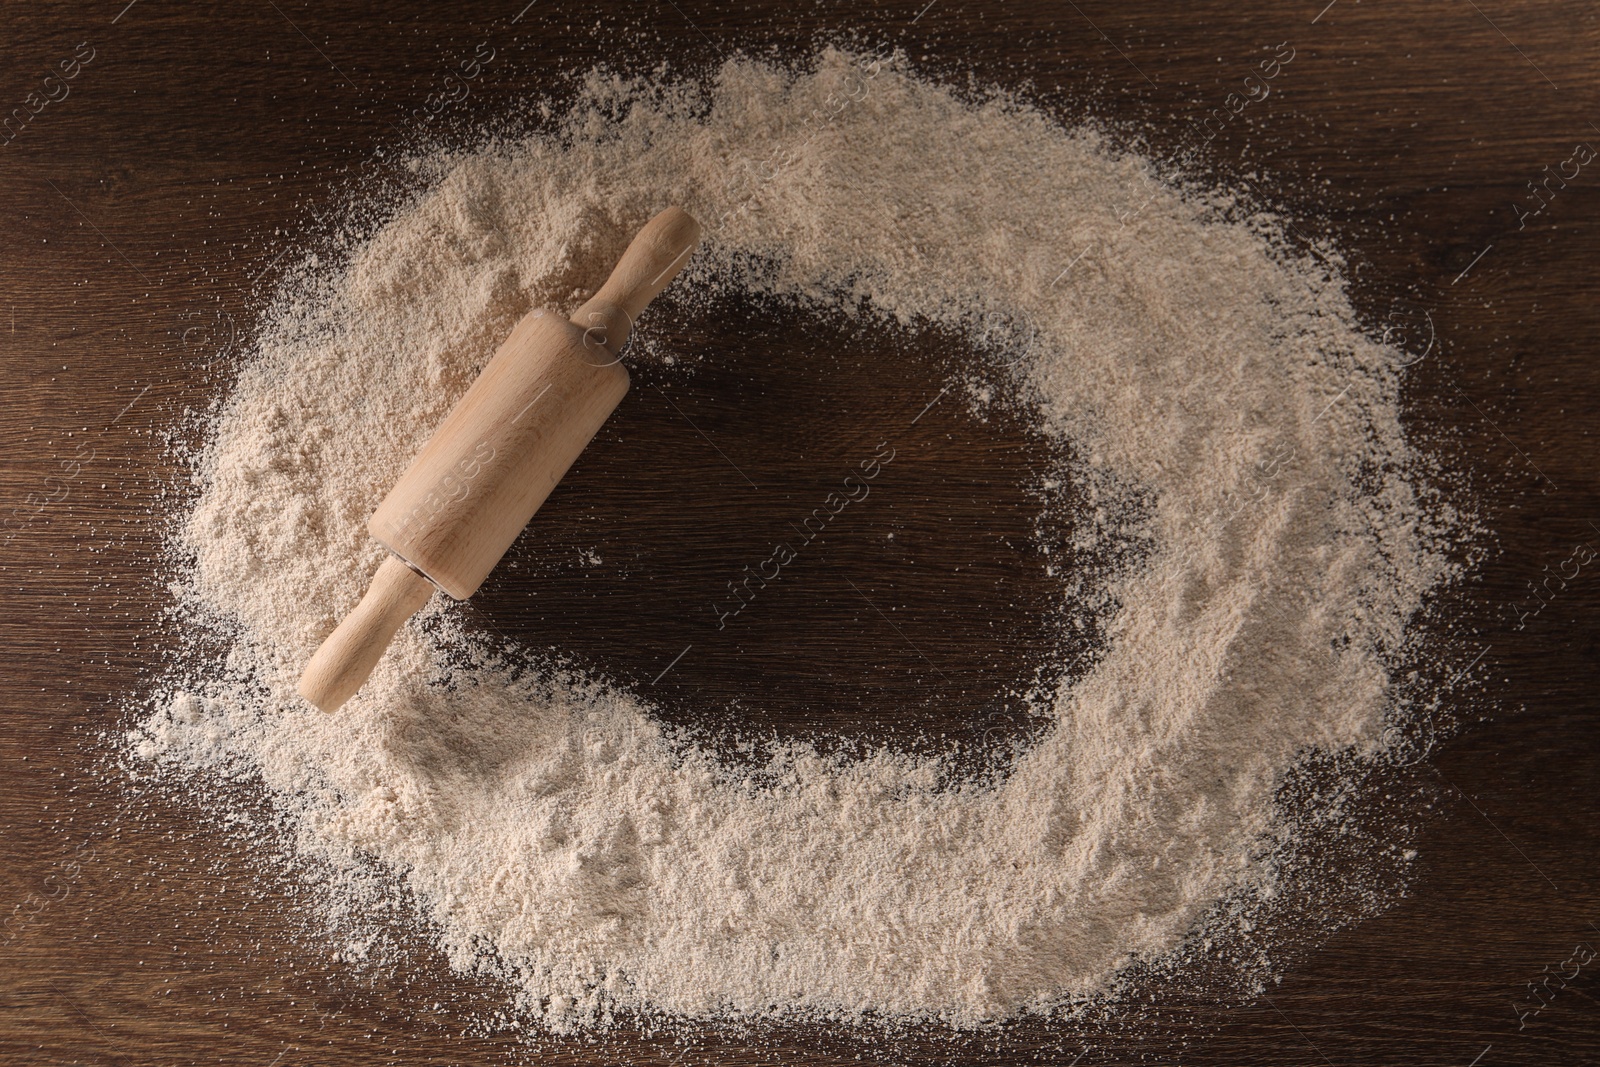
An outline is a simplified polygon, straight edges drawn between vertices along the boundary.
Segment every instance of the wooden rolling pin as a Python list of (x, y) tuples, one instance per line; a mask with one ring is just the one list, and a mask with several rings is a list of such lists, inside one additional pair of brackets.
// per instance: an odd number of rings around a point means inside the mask
[(308, 663), (298, 686), (301, 696), (326, 711), (334, 711), (359, 690), (404, 622), (428, 601), (436, 587), (458, 600), (474, 593), (626, 393), (630, 377), (617, 357), (642, 309), (679, 273), (699, 239), (702, 227), (684, 211), (670, 207), (650, 220), (633, 240), (601, 289), (568, 319), (547, 310), (534, 310), (521, 320), (368, 521), (368, 533), (392, 553), (380, 565), (365, 596), (326, 639)]

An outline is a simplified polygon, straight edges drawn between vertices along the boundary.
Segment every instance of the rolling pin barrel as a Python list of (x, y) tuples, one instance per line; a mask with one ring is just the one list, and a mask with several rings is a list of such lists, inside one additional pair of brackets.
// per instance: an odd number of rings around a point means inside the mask
[(524, 316), (367, 522), (369, 534), (394, 555), (381, 566), (366, 597), (316, 653), (301, 680), (300, 693), (323, 710), (334, 711), (360, 687), (405, 619), (423, 606), (435, 585), (457, 600), (471, 597), (629, 389), (629, 375), (617, 358), (640, 312), (679, 272), (700, 238), (700, 225), (683, 211), (672, 207), (655, 216), (636, 236), (601, 289), (568, 319), (541, 309)]
[(524, 317), (367, 522), (369, 534), (458, 600), (473, 594), (629, 389), (629, 372), (601, 347), (584, 343), (585, 331), (555, 314), (538, 311)]

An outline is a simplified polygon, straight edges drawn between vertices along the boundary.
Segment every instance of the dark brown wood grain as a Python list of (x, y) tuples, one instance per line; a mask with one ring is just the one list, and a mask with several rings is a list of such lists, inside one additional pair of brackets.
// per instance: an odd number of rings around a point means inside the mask
[[(10, 113), (86, 43), (93, 58), (0, 148), (0, 517), (0, 640), (1, 880), (0, 1057), (11, 1064), (503, 1063), (535, 1055), (514, 1036), (472, 1029), (500, 992), (450, 975), (421, 942), (374, 974), (340, 966), (297, 909), (302, 880), (240, 851), (197, 803), (135, 788), (105, 754), (130, 698), (155, 682), (175, 644), (157, 552), (182, 473), (164, 434), (221, 394), (280, 270), (375, 182), (403, 182), (393, 150), (421, 139), (465, 140), (591, 65), (702, 67), (738, 50), (794, 56), (832, 39), (895, 44), (939, 76), (1016, 88), (1068, 122), (1088, 117), (1162, 155), (1180, 149), (1265, 50), (1287, 41), (1296, 55), (1272, 91), (1200, 152), (1195, 170), (1246, 190), (1346, 253), (1358, 303), (1371, 323), (1426, 324), (1434, 344), (1408, 380), (1409, 426), (1481, 508), (1483, 559), (1435, 612), (1455, 668), (1482, 657), (1450, 701), (1462, 729), (1371, 801), (1419, 829), (1420, 870), (1405, 900), (1337, 933), (1308, 929), (1281, 983), (1258, 998), (1175, 998), (1113, 1018), (949, 1040), (929, 1031), (884, 1039), (813, 1027), (614, 1034), (597, 1042), (547, 1040), (536, 1055), (561, 1063), (988, 1062), (1260, 1064), (1570, 1064), (1600, 1059), (1600, 961), (1581, 967), (1535, 1016), (1513, 1009), (1581, 943), (1600, 947), (1600, 731), (1596, 731), (1599, 573), (1585, 570), (1534, 614), (1527, 584), (1600, 535), (1596, 462), (1600, 170), (1583, 169), (1536, 217), (1518, 220), (1529, 182), (1600, 137), (1599, 13), (1579, 3), (1090, 3), (573, 4), (464, 3), (200, 5), (110, 2), (8, 4), (0, 15), (0, 113)], [(674, 719), (705, 729), (935, 746), (1025, 735), (1029, 725), (1000, 713), (1002, 693), (1033, 681), (1057, 635), (1037, 557), (1025, 551), (1048, 447), (1020, 423), (976, 421), (955, 402), (916, 417), (962, 354), (961, 338), (810, 320), (748, 300), (701, 306), (678, 293), (655, 311), (662, 343), (704, 356), (693, 375), (641, 368), (634, 392), (466, 614), (468, 620), (641, 688)], [(868, 501), (725, 631), (707, 625), (717, 592), (880, 440), (898, 456)], [(484, 40), (497, 52), (464, 100), (428, 117), (447, 69)]]

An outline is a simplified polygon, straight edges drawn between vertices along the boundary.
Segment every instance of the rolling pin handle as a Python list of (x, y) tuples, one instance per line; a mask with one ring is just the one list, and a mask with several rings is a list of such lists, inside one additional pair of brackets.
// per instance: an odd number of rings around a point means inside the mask
[(365, 595), (353, 611), (344, 618), (313, 655), (297, 687), (302, 697), (326, 712), (334, 712), (361, 688), (385, 651), (398, 629), (431, 598), (435, 585), (400, 558), (391, 554), (381, 563)]
[(655, 215), (636, 235), (602, 287), (570, 317), (573, 324), (584, 330), (583, 344), (607, 363), (615, 361), (641, 312), (682, 270), (698, 243), (702, 232), (701, 224), (680, 208), (670, 207)]

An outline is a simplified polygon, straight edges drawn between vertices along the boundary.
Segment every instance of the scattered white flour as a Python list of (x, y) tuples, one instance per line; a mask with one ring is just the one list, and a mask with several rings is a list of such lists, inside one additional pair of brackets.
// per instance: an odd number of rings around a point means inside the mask
[[(326, 864), (352, 913), (376, 902), (372, 864), (416, 894), (454, 966), (509, 977), (522, 1010), (556, 1031), (606, 1024), (621, 1010), (690, 1016), (920, 1017), (964, 1028), (1097, 993), (1131, 962), (1170, 954), (1229, 893), (1273, 894), (1274, 789), (1308, 752), (1375, 753), (1408, 620), (1450, 571), (1440, 547), (1453, 517), (1422, 493), (1399, 420), (1399, 356), (1362, 332), (1335, 268), (1288, 251), (1268, 217), (1159, 183), (1149, 164), (1010, 98), (973, 103), (886, 60), (828, 50), (804, 73), (733, 59), (708, 86), (590, 76), (560, 130), (416, 160), (422, 191), (352, 238), (343, 262), (308, 259), (280, 294), (197, 462), (197, 498), (177, 536), (181, 614), (197, 632), (220, 625), (232, 646), (224, 664), (185, 680), (129, 734), (133, 752), (184, 784), (258, 779), (302, 857)], [(1094, 493), (1142, 501), (1138, 530), (1110, 530), (1123, 511), (1105, 507), (1085, 537), (1136, 536), (1152, 546), (1140, 563), (1110, 577), (1103, 658), (1053, 695), (1053, 725), (993, 781), (950, 786), (938, 759), (888, 752), (837, 761), (791, 745), (757, 781), (665, 733), (642, 698), (567, 676), (512, 677), (486, 645), (470, 667), (447, 666), (438, 634), (471, 644), (437, 613), (406, 628), (366, 689), (333, 717), (302, 704), (293, 688), (308, 655), (358, 597), (381, 555), (363, 532), (366, 517), (515, 320), (537, 305), (571, 310), (651, 213), (677, 203), (705, 222), (709, 239), (678, 287), (744, 288), (835, 313), (875, 313), (907, 330), (929, 323), (1006, 345), (1040, 425), (1088, 460)]]

